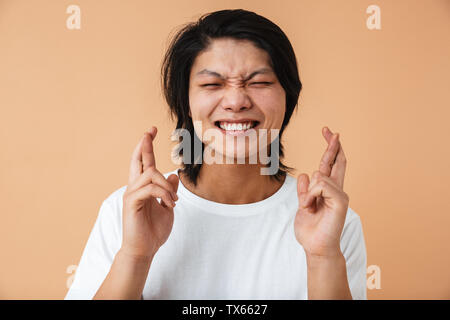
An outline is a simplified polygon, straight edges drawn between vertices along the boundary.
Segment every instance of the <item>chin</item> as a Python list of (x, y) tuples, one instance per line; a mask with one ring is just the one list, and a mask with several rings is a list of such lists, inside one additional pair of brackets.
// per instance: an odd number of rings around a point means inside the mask
[[(221, 146), (211, 145), (209, 147), (214, 149), (214, 153), (217, 155), (214, 158), (222, 159), (221, 160), (223, 164), (250, 164), (250, 160), (252, 160), (252, 164), (256, 164), (258, 161), (258, 150), (256, 146), (250, 146), (246, 145), (236, 146), (236, 142), (235, 144), (234, 150), (227, 151), (225, 147), (222, 149)], [(218, 150), (224, 150), (226, 152), (218, 151)]]

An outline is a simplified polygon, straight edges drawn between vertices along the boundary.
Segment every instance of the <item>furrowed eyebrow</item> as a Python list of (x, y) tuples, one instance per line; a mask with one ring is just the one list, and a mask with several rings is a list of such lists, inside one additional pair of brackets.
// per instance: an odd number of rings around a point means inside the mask
[[(263, 74), (272, 73), (274, 72), (269, 68), (263, 68), (259, 69), (250, 74), (244, 81), (248, 81), (249, 80), (255, 76), (259, 74)], [(221, 78), (223, 81), (226, 78), (219, 73), (207, 69), (203, 69), (203, 70), (197, 73), (196, 75), (202, 75), (204, 74), (213, 76)]]
[(249, 80), (255, 76), (259, 74), (266, 74), (274, 72), (271, 69), (267, 68), (262, 68), (258, 70), (257, 70), (252, 73), (245, 79), (243, 80), (245, 81)]

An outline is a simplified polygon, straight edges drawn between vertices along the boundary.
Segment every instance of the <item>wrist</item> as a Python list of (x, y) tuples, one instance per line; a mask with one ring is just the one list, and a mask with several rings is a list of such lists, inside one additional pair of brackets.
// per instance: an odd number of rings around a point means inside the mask
[(337, 251), (335, 254), (327, 255), (307, 255), (307, 266), (308, 288), (308, 299), (319, 299), (323, 300), (338, 299), (352, 299), (352, 297), (348, 282), (347, 275), (346, 263), (344, 255)]
[(342, 263), (345, 265), (345, 258), (341, 250), (336, 250), (336, 251), (325, 253), (327, 254), (318, 254), (310, 253), (306, 252), (306, 256), (308, 267), (315, 267), (325, 265), (338, 265)]
[(93, 299), (106, 299), (110, 300), (121, 299), (140, 299), (145, 285), (149, 270), (151, 265), (152, 257), (133, 254), (121, 248), (116, 254), (112, 265), (108, 274)]
[(154, 257), (155, 253), (147, 255), (136, 254), (132, 252), (131, 252), (124, 248), (120, 248), (116, 255), (115, 260), (128, 263), (135, 265), (143, 265), (150, 264)]

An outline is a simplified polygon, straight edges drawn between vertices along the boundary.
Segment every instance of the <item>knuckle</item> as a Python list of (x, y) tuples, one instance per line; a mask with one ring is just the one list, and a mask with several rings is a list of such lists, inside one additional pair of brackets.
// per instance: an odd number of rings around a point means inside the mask
[(130, 191), (128, 189), (127, 187), (127, 189), (124, 193), (122, 197), (122, 199), (125, 203), (126, 202), (130, 195)]
[(346, 205), (347, 203), (348, 205), (349, 200), (349, 196), (346, 192), (342, 192), (342, 197)]
[(127, 194), (126, 198), (125, 196), (124, 199), (124, 204), (129, 204), (135, 202), (135, 196), (136, 198), (135, 194)]
[(345, 191), (344, 193), (344, 197), (347, 202), (349, 201), (349, 196)]

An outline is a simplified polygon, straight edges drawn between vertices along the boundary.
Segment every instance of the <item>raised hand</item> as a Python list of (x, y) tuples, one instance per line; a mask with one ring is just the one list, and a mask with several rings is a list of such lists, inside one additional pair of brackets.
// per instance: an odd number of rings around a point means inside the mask
[[(150, 131), (145, 133), (134, 150), (131, 161), (129, 173), (129, 179), (127, 187), (123, 197), (123, 238), (121, 251), (133, 256), (140, 257), (152, 257), (168, 238), (172, 229), (174, 217), (173, 209), (178, 198), (176, 194), (178, 187), (179, 180), (177, 175), (173, 174), (166, 179), (156, 168), (155, 158), (153, 148), (153, 142), (157, 133), (157, 128), (153, 126)], [(160, 204), (156, 198), (161, 198)]]
[(349, 199), (348, 195), (343, 191), (343, 187), (346, 165), (346, 161), (340, 141), (338, 132), (334, 134), (325, 126), (321, 132), (328, 143), (328, 146), (320, 162), (319, 169), (312, 174), (311, 179), (311, 183), (308, 175), (303, 173), (299, 175), (297, 188), (299, 201), (299, 207), (296, 215), (294, 224), (295, 236), (308, 255), (329, 257), (340, 254), (340, 239), (348, 207)]

